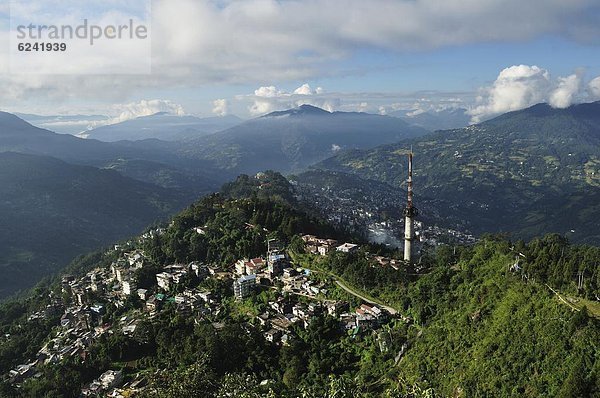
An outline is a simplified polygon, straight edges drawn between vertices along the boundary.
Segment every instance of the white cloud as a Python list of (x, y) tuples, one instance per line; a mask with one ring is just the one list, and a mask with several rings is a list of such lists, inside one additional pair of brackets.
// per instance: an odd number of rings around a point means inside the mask
[[(112, 102), (123, 101), (142, 90), (162, 88), (195, 87), (215, 83), (253, 83), (257, 81), (294, 81), (340, 73), (343, 67), (335, 62), (348, 59), (359, 49), (372, 48), (396, 51), (423, 50), (474, 43), (522, 41), (537, 37), (554, 35), (569, 39), (591, 41), (600, 35), (600, 26), (592, 15), (598, 15), (600, 6), (596, 0), (445, 0), (394, 1), (390, 0), (311, 0), (300, 1), (244, 0), (196, 1), (192, 0), (154, 0), (152, 10), (152, 76), (128, 76), (110, 75), (89, 77), (65, 76), (21, 76), (4, 74), (7, 43), (0, 42), (0, 81), (3, 89), (0, 93), (0, 104), (10, 104), (40, 94), (49, 102), (73, 98), (106, 99)], [(76, 70), (85, 70), (86, 65), (76, 63), (70, 67)], [(317, 95), (324, 94), (317, 88), (311, 91)], [(106, 87), (119, 87), (119, 90), (106, 90)]]
[(565, 77), (559, 77), (557, 87), (550, 93), (549, 102), (550, 105), (556, 108), (566, 108), (573, 104), (575, 98), (580, 92), (582, 85), (582, 76), (578, 73)]
[(322, 87), (318, 87), (314, 90), (311, 88), (309, 84), (306, 83), (294, 90), (293, 94), (300, 95), (317, 95), (325, 93)]
[(406, 115), (408, 117), (414, 117), (427, 112), (427, 110), (423, 108), (417, 108), (417, 109), (407, 112)]
[(369, 110), (369, 106), (368, 102), (360, 102), (362, 103), (358, 104), (357, 109), (358, 112), (367, 112)]
[(435, 91), (383, 93), (377, 92), (330, 92), (321, 87), (313, 89), (307, 82), (290, 91), (274, 86), (266, 86), (257, 88), (253, 94), (242, 94), (235, 96), (232, 109), (243, 103), (251, 116), (259, 116), (273, 111), (288, 109), (306, 104), (319, 107), (330, 112), (338, 111), (353, 112), (364, 112), (384, 115), (399, 110), (422, 112), (429, 111), (436, 111), (461, 107), (467, 107), (465, 102), (471, 102), (472, 92), (457, 92), (443, 93)]
[(285, 96), (290, 95), (280, 90), (279, 90), (274, 86), (270, 86), (266, 87), (261, 87), (257, 89), (254, 93), (256, 97), (271, 98), (273, 98)]
[(273, 102), (265, 100), (257, 99), (248, 109), (251, 116), (258, 116), (266, 114), (271, 112), (275, 110), (275, 105)]
[(588, 86), (589, 90), (590, 93), (594, 100), (595, 99), (600, 99), (600, 75), (589, 82)]
[(555, 108), (566, 108), (575, 103), (585, 101), (596, 96), (600, 97), (600, 77), (593, 80), (588, 84), (588, 94), (584, 90), (583, 78), (584, 72), (581, 68), (575, 73), (565, 77), (558, 77), (553, 80), (548, 71), (537, 66), (515, 65), (501, 71), (492, 86), (484, 89), (482, 94), (477, 99), (477, 105), (470, 109), (468, 113), (472, 116), (472, 122), (476, 123), (484, 119), (503, 113), (522, 109), (545, 101)]
[(167, 100), (153, 99), (155, 100), (142, 100), (138, 102), (133, 102), (125, 104), (112, 105), (114, 110), (120, 111), (119, 115), (112, 119), (112, 123), (109, 124), (121, 122), (143, 116), (148, 116), (160, 112), (165, 112), (176, 115), (181, 116), (185, 114), (185, 112), (182, 106), (171, 101)]
[(526, 107), (544, 101), (547, 92), (550, 87), (550, 77), (547, 71), (537, 66), (517, 65), (519, 66), (512, 66), (501, 71), (491, 88), (487, 89), (485, 94), (479, 101), (484, 103), (476, 107), (470, 111), (473, 121), (477, 122), (484, 118), (489, 116), (525, 108)]
[(224, 116), (228, 114), (228, 101), (225, 99), (217, 99), (212, 102), (213, 106), (212, 112), (217, 115), (220, 116)]
[(277, 110), (287, 109), (306, 104), (320, 107), (331, 112), (335, 110), (340, 103), (339, 99), (335, 98), (323, 97), (325, 90), (321, 87), (317, 87), (314, 91), (308, 83), (301, 84), (301, 86), (290, 92), (278, 88), (274, 86), (263, 86), (255, 90), (253, 96), (241, 95), (236, 98), (242, 100), (252, 99), (253, 103), (248, 107), (249, 113), (253, 116), (259, 116)]
[(309, 84), (303, 84), (303, 85), (295, 90), (294, 89), (294, 94), (301, 95), (312, 95), (313, 93), (311, 89)]

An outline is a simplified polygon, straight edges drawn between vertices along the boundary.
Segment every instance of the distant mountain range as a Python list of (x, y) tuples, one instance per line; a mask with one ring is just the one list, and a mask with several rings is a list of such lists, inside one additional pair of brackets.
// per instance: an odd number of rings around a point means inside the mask
[(476, 233), (493, 232), (510, 232), (525, 238), (548, 232), (557, 232), (577, 241), (600, 243), (600, 102), (576, 105), (565, 109), (555, 109), (545, 104), (506, 114), (486, 122), (464, 128), (439, 132), (369, 150), (353, 151), (330, 158), (315, 167), (319, 169), (354, 174), (400, 187), (406, 179), (406, 152), (412, 147), (415, 152), (415, 188), (418, 196), (434, 199), (441, 214)]
[(62, 134), (70, 134), (74, 135), (86, 130), (91, 126), (98, 123), (104, 123), (110, 120), (110, 117), (103, 115), (42, 115), (19, 113), (15, 113), (15, 115), (37, 127), (50, 130)]
[[(425, 130), (412, 127), (396, 118), (356, 113), (330, 113), (318, 108), (304, 106), (290, 111), (276, 112), (206, 136), (169, 142), (155, 139), (135, 141), (104, 142), (93, 139), (84, 139), (35, 127), (14, 115), (0, 112), (0, 153), (1, 159), (0, 218), (3, 222), (3, 229), (0, 265), (11, 275), (0, 287), (0, 297), (26, 286), (66, 263), (74, 256), (105, 243), (137, 232), (155, 220), (166, 217), (201, 195), (215, 190), (240, 172), (254, 172), (271, 169), (284, 171), (306, 167), (339, 151), (351, 148), (365, 148), (423, 134)], [(136, 129), (151, 124), (154, 132), (174, 123), (171, 115), (154, 115), (102, 130), (105, 140), (115, 128), (132, 138), (141, 138)], [(99, 129), (91, 132), (100, 137)]]
[[(177, 154), (181, 144), (155, 140), (147, 140), (134, 142), (128, 141), (109, 143), (91, 139), (84, 139), (66, 134), (59, 134), (35, 127), (12, 114), (0, 112), (0, 152), (8, 151), (54, 157), (70, 163), (100, 167), (117, 168), (123, 175), (167, 187), (174, 187), (172, 180), (165, 185), (166, 177), (175, 173), (183, 174), (191, 178), (193, 185), (182, 187), (197, 193), (212, 191), (232, 177), (224, 173), (217, 173), (208, 162), (201, 159), (187, 159)], [(139, 169), (143, 165), (148, 168), (147, 172)], [(126, 166), (135, 161), (135, 166)], [(204, 181), (199, 183), (198, 178)]]
[[(162, 184), (161, 179), (148, 178), (157, 175), (156, 170), (162, 168), (165, 173), (172, 173), (174, 169), (193, 177), (201, 176), (222, 183), (240, 173), (251, 173), (271, 169), (282, 172), (300, 171), (315, 163), (342, 151), (353, 149), (364, 149), (426, 134), (426, 130), (409, 124), (395, 117), (349, 112), (330, 112), (308, 105), (303, 105), (298, 108), (276, 112), (238, 124), (233, 127), (209, 134), (188, 127), (195, 123), (198, 127), (201, 121), (206, 130), (217, 129), (219, 123), (233, 124), (240, 120), (233, 118), (195, 119), (162, 114), (140, 118), (90, 131), (87, 140), (34, 127), (13, 115), (0, 112), (0, 151), (10, 151), (51, 156), (73, 163), (104, 167), (114, 167), (117, 160), (121, 171), (126, 174), (132, 170), (131, 177), (154, 183)], [(138, 140), (134, 139), (161, 134), (175, 140), (167, 141), (153, 138)], [(125, 137), (132, 139), (128, 141), (105, 142), (91, 137), (109, 141)], [(125, 163), (136, 161), (136, 167), (125, 167)], [(147, 173), (140, 169), (141, 165), (151, 166)]]
[(31, 285), (48, 273), (57, 271), (75, 256), (109, 243), (138, 233), (152, 223), (166, 218), (190, 203), (190, 197), (173, 190), (165, 189), (125, 177), (114, 171), (70, 164), (50, 157), (5, 152), (0, 154), (0, 260), (0, 298)]
[(424, 111), (418, 110), (400, 110), (389, 113), (390, 116), (397, 117), (412, 125), (431, 131), (461, 128), (470, 125), (471, 117), (464, 108), (448, 108), (448, 109)]
[(269, 169), (284, 172), (301, 172), (313, 164), (319, 163), (304, 180), (310, 180), (320, 173), (337, 172), (336, 178), (326, 178), (330, 185), (361, 181), (351, 176), (359, 176), (374, 189), (388, 183), (396, 193), (406, 178), (406, 151), (412, 146), (415, 152), (415, 182), (417, 204), (420, 199), (428, 216), (476, 233), (506, 231), (525, 238), (548, 232), (557, 232), (577, 241), (600, 243), (600, 131), (600, 102), (558, 109), (542, 104), (468, 127), (431, 133), (395, 117), (361, 113), (329, 112), (308, 105), (269, 114), (205, 136), (171, 142), (154, 139), (135, 141), (105, 142), (93, 139), (83, 139), (38, 128), (11, 114), (0, 112), (0, 153), (2, 157), (0, 215), (4, 229), (1, 265), (12, 272), (9, 282), (13, 288), (24, 286), (66, 262), (65, 258), (98, 245), (138, 231), (152, 221), (167, 216), (204, 193), (211, 192), (240, 173), (253, 173)]
[(19, 113), (14, 114), (20, 118), (37, 127), (62, 134), (69, 134), (84, 138), (95, 139), (106, 142), (112, 142), (126, 140), (134, 141), (138, 140), (155, 139), (170, 141), (196, 137), (212, 133), (232, 127), (244, 121), (233, 114), (221, 117), (209, 117), (203, 118), (187, 115), (176, 115), (165, 112), (159, 112), (154, 114), (135, 118), (116, 123), (107, 115), (42, 115)]
[(272, 169), (283, 172), (301, 170), (338, 152), (356, 148), (361, 149), (375, 146), (425, 134), (427, 130), (412, 126), (397, 118), (363, 113), (345, 112), (330, 112), (308, 105), (303, 105), (298, 108), (275, 112), (245, 122), (226, 130), (187, 142), (181, 153), (187, 156), (197, 157), (212, 161), (217, 168), (239, 172), (255, 172), (267, 169)]
[(173, 141), (199, 137), (220, 131), (232, 127), (241, 123), (242, 119), (232, 115), (220, 117), (199, 118), (192, 116), (179, 116), (162, 112), (147, 116), (139, 117), (118, 123), (104, 126), (89, 130), (78, 135), (84, 138), (90, 138), (102, 141), (109, 142), (128, 140), (132, 141), (150, 139), (158, 139), (168, 141)]

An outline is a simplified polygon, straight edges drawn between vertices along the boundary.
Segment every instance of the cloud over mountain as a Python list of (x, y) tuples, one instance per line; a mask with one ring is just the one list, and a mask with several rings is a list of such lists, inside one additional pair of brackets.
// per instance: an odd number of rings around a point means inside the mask
[(564, 77), (558, 77), (557, 87), (550, 93), (549, 102), (550, 105), (556, 108), (565, 108), (573, 104), (576, 95), (580, 92), (582, 85), (582, 79), (581, 74), (577, 73)]
[[(483, 89), (483, 93), (477, 99), (478, 104), (469, 111), (473, 122), (478, 122), (486, 118), (503, 113), (522, 109), (538, 103), (545, 102), (556, 108), (566, 108), (581, 99), (587, 99), (588, 96), (583, 89), (583, 71), (579, 70), (575, 73), (565, 77), (559, 77), (552, 79), (548, 71), (537, 66), (515, 65), (504, 69), (500, 72), (497, 78), (491, 86)], [(597, 78), (590, 83), (590, 91), (594, 91)]]
[(228, 113), (228, 101), (225, 99), (217, 99), (212, 102), (213, 106), (212, 112), (216, 115), (219, 116), (226, 116)]
[(185, 112), (182, 106), (169, 100), (154, 99), (152, 100), (141, 100), (137, 102), (133, 102), (122, 104), (114, 104), (106, 111), (111, 116), (103, 120), (99, 120), (91, 121), (86, 127), (87, 130), (107, 125), (115, 124), (134, 119), (143, 116), (149, 116), (161, 112), (167, 113), (179, 116), (185, 115)]
[(590, 81), (588, 86), (590, 94), (596, 99), (600, 99), (600, 76), (599, 76), (594, 79)]
[(307, 83), (305, 83), (291, 92), (280, 89), (274, 86), (266, 86), (260, 87), (254, 91), (254, 95), (240, 95), (235, 98), (238, 100), (251, 100), (252, 102), (248, 109), (249, 113), (253, 116), (257, 116), (266, 114), (276, 110), (288, 109), (294, 107), (306, 104), (316, 106), (331, 112), (338, 109), (341, 103), (340, 99), (334, 96), (328, 95), (322, 87), (313, 88)]

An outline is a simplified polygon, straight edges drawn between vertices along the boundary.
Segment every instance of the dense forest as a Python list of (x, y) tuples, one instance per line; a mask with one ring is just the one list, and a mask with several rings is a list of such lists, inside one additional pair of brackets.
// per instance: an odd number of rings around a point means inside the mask
[[(600, 328), (598, 306), (600, 248), (572, 244), (554, 234), (527, 242), (512, 242), (500, 236), (485, 236), (474, 246), (441, 246), (424, 250), (419, 265), (396, 269), (374, 265), (366, 253), (396, 256), (384, 248), (365, 244), (355, 253), (332, 252), (323, 257), (306, 252), (300, 233), (343, 239), (338, 231), (296, 207), (285, 184), (268, 175), (257, 178), (243, 177), (217, 194), (204, 198), (176, 216), (162, 234), (149, 239), (128, 241), (131, 247), (145, 250), (151, 261), (137, 272), (140, 282), (150, 285), (161, 266), (173, 262), (201, 261), (226, 267), (237, 259), (265, 254), (267, 238), (276, 238), (284, 243), (296, 264), (321, 273), (323, 278), (334, 276), (380, 302), (393, 306), (400, 314), (379, 330), (351, 333), (340, 328), (339, 321), (324, 313), (314, 318), (306, 328), (292, 326), (293, 339), (284, 347), (269, 342), (256, 330), (255, 316), (265, 311), (274, 291), (260, 287), (245, 301), (235, 301), (230, 281), (208, 278), (199, 284), (220, 296), (223, 304), (221, 310), (199, 322), (178, 312), (172, 302), (153, 318), (141, 320), (133, 335), (105, 334), (91, 346), (84, 359), (78, 357), (42, 367), (41, 374), (16, 388), (5, 380), (0, 383), (0, 397), (49, 397), (78, 396), (81, 387), (108, 369), (122, 369), (127, 377), (143, 373), (148, 386), (138, 397), (431, 397), (538, 396), (589, 397), (600, 396)], [(64, 297), (59, 281), (48, 280), (30, 292), (29, 298), (5, 302), (0, 307), (0, 373), (4, 374), (32, 356), (55, 331), (59, 314), (31, 321), (28, 316), (52, 303), (52, 298)], [(67, 271), (80, 276), (95, 267), (107, 267), (116, 260), (117, 253), (110, 250), (79, 258)], [(114, 324), (142, 308), (140, 301), (130, 296), (121, 307), (108, 307), (104, 322)], [(341, 291), (334, 293), (354, 304), (356, 300)], [(200, 225), (204, 234), (191, 232)]]

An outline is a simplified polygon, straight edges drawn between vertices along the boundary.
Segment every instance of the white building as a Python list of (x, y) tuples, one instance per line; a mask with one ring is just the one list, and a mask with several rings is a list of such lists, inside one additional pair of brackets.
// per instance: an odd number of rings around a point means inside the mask
[(254, 275), (249, 275), (243, 276), (238, 279), (234, 281), (234, 294), (237, 300), (242, 300), (248, 297), (256, 283), (256, 275), (252, 274)]
[(137, 286), (133, 280), (126, 280), (122, 282), (122, 288), (123, 294), (128, 296), (132, 294), (136, 291)]
[(138, 289), (137, 292), (138, 295), (141, 300), (146, 301), (146, 300), (148, 297), (148, 290), (146, 289)]
[(170, 288), (172, 277), (171, 273), (163, 272), (156, 275), (157, 283), (159, 287), (163, 289), (168, 291)]
[(341, 252), (350, 253), (354, 252), (358, 250), (358, 246), (357, 244), (349, 243), (344, 243), (336, 248), (336, 250)]
[(237, 261), (235, 265), (235, 270), (236, 274), (240, 275), (244, 275), (246, 270), (246, 264), (247, 260), (243, 259), (241, 259)]

